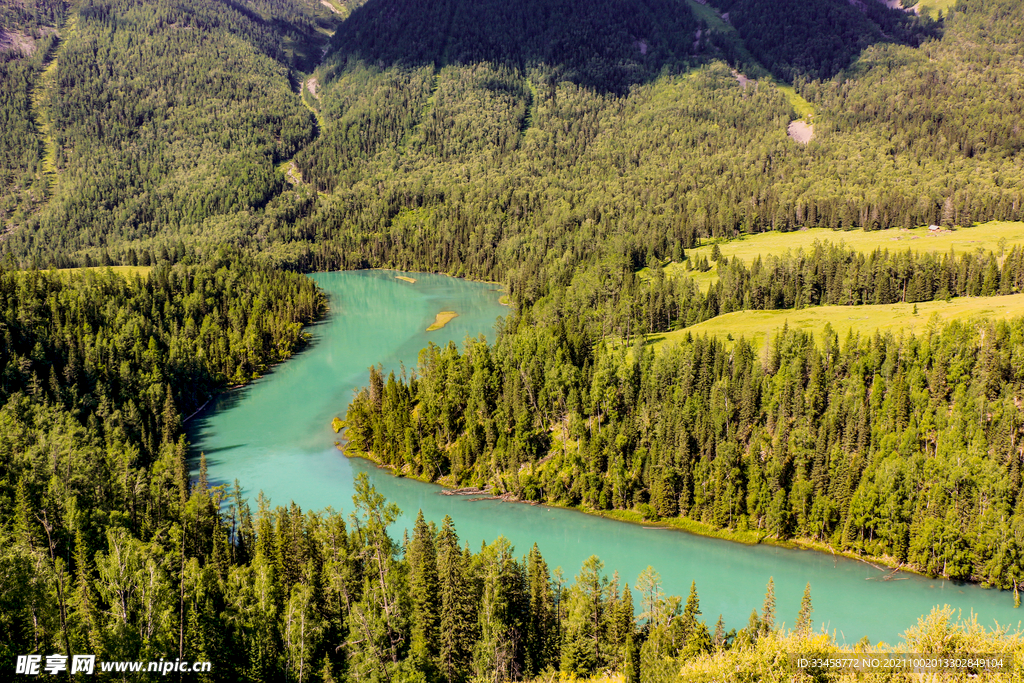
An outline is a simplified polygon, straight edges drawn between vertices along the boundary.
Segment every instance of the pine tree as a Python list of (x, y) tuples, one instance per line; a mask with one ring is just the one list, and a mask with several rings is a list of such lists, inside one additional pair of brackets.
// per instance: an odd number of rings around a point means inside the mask
[(412, 541), (408, 544), (407, 559), (409, 571), (409, 592), (412, 604), (412, 619), (410, 653), (418, 670), (428, 673), (433, 666), (437, 653), (438, 593), (437, 559), (433, 535), (420, 510), (415, 523)]
[(529, 601), (526, 644), (530, 673), (534, 675), (538, 674), (551, 662), (555, 652), (554, 643), (555, 630), (554, 626), (554, 597), (550, 581), (549, 570), (535, 543), (527, 558), (527, 578), (529, 589)]
[(691, 659), (700, 655), (710, 652), (713, 647), (712, 639), (704, 622), (698, 622), (688, 635), (685, 647), (682, 653), (682, 658), (687, 659)]
[(796, 631), (801, 634), (806, 635), (810, 633), (812, 625), (811, 614), (813, 610), (811, 599), (810, 585), (808, 581), (806, 585), (796, 623)]
[(767, 633), (773, 630), (775, 626), (775, 590), (773, 577), (770, 577), (767, 586), (765, 598), (760, 621), (760, 628), (763, 633)]
[(76, 624), (74, 631), (77, 637), (73, 639), (73, 651), (89, 651), (92, 641), (96, 616), (95, 610), (97, 597), (93, 586), (92, 567), (88, 548), (80, 525), (76, 530), (74, 550), (74, 585), (71, 604)]
[(633, 633), (629, 632), (626, 638), (624, 662), (624, 683), (640, 683), (640, 654), (635, 642), (635, 637)]
[(724, 649), (726, 637), (723, 618), (721, 614), (720, 614), (716, 623), (715, 629), (712, 642), (715, 649)]
[(15, 495), (14, 526), (14, 536), (16, 541), (30, 548), (36, 547), (39, 541), (38, 525), (33, 516), (32, 506), (30, 500), (26, 478), (24, 475), (18, 479)]
[(635, 631), (635, 622), (634, 607), (631, 589), (627, 583), (624, 587), (621, 599), (618, 604), (618, 612), (616, 616), (616, 634), (620, 641), (618, 642), (623, 642), (626, 636)]
[(608, 587), (608, 580), (603, 574), (603, 563), (595, 554), (584, 561), (580, 574), (576, 578), (576, 585), (585, 605), (586, 619), (589, 623), (587, 631), (591, 641), (591, 649), (596, 663), (599, 656), (600, 644), (604, 636), (603, 629), (604, 623), (605, 597)]
[(691, 633), (696, 627), (698, 623), (697, 617), (702, 614), (699, 608), (699, 599), (695, 585), (695, 581), (691, 581), (691, 589), (684, 608), (681, 618), (684, 638), (688, 640)]
[(524, 653), (523, 640), (529, 608), (523, 568), (513, 557), (513, 547), (506, 538), (500, 536), (493, 543), (486, 545), (474, 559), (479, 575), (480, 594), (479, 603), (479, 629), (474, 649), (474, 671), (476, 679), (509, 680), (519, 678), (524, 668)]
[(450, 683), (465, 680), (468, 674), (473, 640), (473, 622), (472, 593), (468, 574), (469, 568), (459, 547), (459, 540), (450, 517), (445, 515), (437, 541), (437, 562), (438, 584), (440, 597), (438, 667), (442, 677)]

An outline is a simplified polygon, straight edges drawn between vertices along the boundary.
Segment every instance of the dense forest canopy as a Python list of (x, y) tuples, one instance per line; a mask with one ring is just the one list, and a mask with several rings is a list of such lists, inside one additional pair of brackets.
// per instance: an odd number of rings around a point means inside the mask
[(915, 13), (891, 8), (883, 2), (832, 2), (828, 0), (720, 0), (714, 5), (728, 15), (728, 21), (735, 26), (749, 51), (777, 77), (790, 81), (799, 76), (807, 80), (831, 78), (850, 66), (868, 46), (885, 43), (916, 46), (925, 40), (939, 34), (939, 27), (926, 18), (919, 18)]
[[(53, 52), (53, 88), (37, 87), (44, 79), (22, 58), (15, 59), (23, 86), (6, 96), (5, 112), (24, 129), (45, 119), (52, 133), (7, 160), (4, 220), (14, 229), (2, 247), (24, 263), (132, 262), (130, 257), (181, 241), (207, 250), (226, 240), (296, 270), (389, 265), (500, 279), (512, 277), (505, 264), (526, 264), (533, 287), (545, 287), (552, 268), (574, 268), (607, 252), (640, 251), (664, 259), (704, 237), (815, 224), (845, 230), (1022, 217), (1020, 161), (1021, 19), (1010, 0), (971, 0), (936, 25), (881, 6), (863, 11), (838, 0), (813, 3), (809, 13), (830, 11), (850, 21), (818, 24), (821, 40), (882, 31), (893, 39), (859, 41), (847, 68), (822, 81), (810, 66), (787, 75), (814, 108), (815, 139), (805, 147), (786, 137), (786, 124), (797, 116), (783, 92), (766, 78), (741, 85), (729, 69), (745, 19), (781, 31), (792, 24), (786, 12), (771, 12), (761, 3), (736, 3), (727, 23), (710, 24), (688, 4), (496, 3), (366, 3), (341, 22), (328, 46), (325, 23), (339, 16), (318, 3), (208, 3), (93, 0), (70, 11), (62, 43)], [(786, 41), (774, 41), (757, 59), (791, 61)], [(290, 185), (279, 165), (293, 160), (300, 183)], [(51, 91), (59, 96), (38, 98), (26, 116), (25, 98)], [(900, 25), (915, 39), (897, 39)]]
[[(435, 0), (25, 0), (0, 6), (0, 590), (0, 667), (24, 653), (95, 653), (105, 659), (185, 658), (214, 661), (210, 681), (494, 681), (618, 669), (631, 681), (657, 661), (757, 658), (789, 636), (775, 632), (774, 592), (738, 633), (705, 625), (697, 595), (666, 597), (652, 568), (633, 587), (591, 557), (571, 581), (549, 570), (539, 552), (497, 540), (475, 552), (461, 544), (452, 523), (418, 521), (410, 539), (388, 536), (398, 511), (360, 480), (352, 515), (248, 502), (242, 488), (190, 477), (182, 422), (218, 390), (253, 379), (306, 343), (302, 328), (326, 312), (324, 295), (298, 271), (386, 266), (500, 281), (516, 306), (494, 342), (425, 349), (416, 376), (401, 380), (375, 369), (346, 415), (349, 449), (426, 480), (482, 486), (516, 497), (805, 541), (942, 576), (1016, 589), (1024, 575), (1021, 390), (1024, 322), (963, 321), (912, 335), (812, 336), (787, 328), (761, 349), (744, 340), (694, 336), (654, 352), (648, 338), (735, 311), (923, 302), (1024, 292), (1022, 245), (935, 254), (881, 249), (863, 254), (832, 242), (744, 261), (711, 252), (716, 280), (696, 280), (711, 264), (686, 252), (704, 242), (775, 229), (875, 230), (936, 224), (948, 229), (991, 219), (1024, 220), (1024, 18), (1016, 0), (962, 0), (938, 22), (874, 2)], [(786, 135), (797, 117), (815, 128), (808, 145)], [(802, 638), (810, 628), (810, 593), (797, 620)], [(37, 270), (119, 264), (130, 271)]]

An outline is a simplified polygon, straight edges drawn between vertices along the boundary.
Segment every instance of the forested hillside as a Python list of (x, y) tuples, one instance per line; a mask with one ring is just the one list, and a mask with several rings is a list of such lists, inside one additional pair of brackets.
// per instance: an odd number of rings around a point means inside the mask
[[(686, 327), (735, 311), (919, 303), (1024, 292), (1024, 247), (856, 250), (838, 244), (843, 234), (805, 249), (730, 258), (718, 244), (744, 234), (818, 227), (842, 231), (1024, 220), (1024, 18), (1017, 0), (962, 0), (939, 22), (866, 0), (542, 2), (538, 0), (21, 0), (0, 6), (0, 632), (0, 669), (19, 654), (94, 653), (101, 659), (187, 658), (214, 662), (208, 681), (493, 681), (617, 669), (635, 682), (639, 662), (682, 656), (691, 674), (711, 680), (780, 646), (772, 592), (739, 634), (705, 626), (695, 587), (688, 599), (663, 597), (655, 570), (644, 572), (637, 596), (593, 557), (572, 581), (549, 571), (539, 553), (498, 539), (476, 552), (462, 546), (451, 523), (422, 523), (401, 543), (387, 535), (397, 511), (360, 480), (352, 516), (246, 501), (245, 485), (191, 479), (182, 423), (215, 392), (251, 380), (305, 344), (304, 326), (324, 314), (327, 301), (302, 271), (390, 266), (501, 282), (514, 306), (494, 341), (425, 349), (415, 376), (401, 380), (373, 369), (345, 422), (349, 450), (424, 479), (685, 527), (804, 542), (942, 576), (1009, 588), (1024, 578), (1024, 493), (1021, 488), (1024, 319), (933, 324), (920, 334), (809, 335), (788, 327), (762, 347), (736, 336), (687, 336)], [(798, 116), (815, 129), (806, 145), (786, 134)], [(130, 272), (39, 268), (126, 265)], [(651, 348), (651, 334), (671, 332), (676, 343)], [(807, 638), (811, 597), (797, 620)]]
[[(301, 4), (290, 2), (258, 2), (246, 7), (223, 2), (88, 1), (76, 3), (60, 30), (60, 46), (52, 45), (52, 36), (40, 40), (31, 60), (9, 66), (18, 83), (4, 109), (19, 125), (10, 132), (24, 149), (8, 166), (37, 181), (32, 193), (34, 201), (49, 200), (26, 217), (24, 208), (4, 246), (29, 254), (46, 254), (42, 264), (66, 262), (60, 255), (161, 234), (189, 235), (192, 241), (212, 232), (218, 242), (230, 240), (251, 215), (282, 190), (284, 182), (273, 166), (310, 141), (315, 132), (313, 117), (294, 94), (296, 68), (308, 68), (308, 59), (285, 46), (316, 41), (317, 23)], [(47, 194), (40, 190), (42, 146), (48, 146)], [(46, 77), (39, 74), (41, 60), (50, 62)], [(34, 90), (32, 107), (26, 107), (29, 91)], [(130, 261), (122, 251), (117, 260)]]
[(899, 9), (891, 9), (883, 2), (833, 2), (826, 0), (720, 0), (714, 4), (727, 15), (728, 21), (735, 26), (749, 51), (776, 76), (787, 81), (800, 77), (806, 80), (831, 78), (850, 66), (870, 46), (881, 43), (901, 44), (915, 46), (942, 33), (931, 21)]
[[(997, 216), (1020, 217), (1020, 165), (1016, 162), (1020, 39), (986, 27), (1020, 24), (1006, 3), (977, 3), (943, 23), (941, 36), (917, 48), (888, 44), (867, 48), (849, 71), (825, 82), (799, 77), (797, 86), (815, 105), (815, 141), (805, 148), (786, 137), (786, 124), (795, 116), (783, 94), (766, 80), (742, 86), (721, 62), (707, 60), (717, 54), (714, 31), (688, 63), (667, 61), (655, 79), (633, 85), (626, 97), (586, 88), (542, 61), (534, 67), (496, 59), (467, 66), (453, 58), (403, 60), (361, 31), (355, 46), (340, 42), (320, 70), (322, 110), (329, 122), (322, 136), (295, 159), (308, 183), (332, 195), (303, 205), (309, 217), (274, 229), (272, 240), (295, 244), (270, 250), (300, 267), (391, 265), (502, 279), (528, 277), (542, 290), (605, 252), (638, 260), (671, 258), (701, 237), (816, 224), (841, 229), (968, 223)], [(400, 25), (391, 29), (387, 45), (404, 44)], [(510, 273), (506, 264), (518, 264), (524, 274)]]
[[(768, 79), (741, 84), (727, 66), (737, 41), (680, 4), (535, 6), (529, 2), (397, 4), (379, 0), (354, 9), (327, 46), (323, 15), (339, 17), (318, 3), (239, 6), (174, 0), (143, 9), (137, 0), (93, 0), (72, 10), (55, 63), (56, 81), (49, 97), (53, 140), (53, 196), (40, 206), (4, 193), (11, 233), (2, 246), (26, 264), (103, 262), (124, 263), (167, 244), (230, 241), (297, 270), (391, 265), (506, 280), (510, 264), (521, 264), (536, 288), (606, 252), (668, 258), (706, 236), (815, 225), (846, 229), (1021, 218), (1020, 130), (1022, 20), (1012, 0), (971, 0), (934, 26), (892, 10), (822, 0), (807, 9), (807, 17), (835, 9), (856, 35), (873, 35), (865, 21), (890, 38), (849, 42), (844, 22), (819, 23), (818, 38), (854, 46), (848, 69), (821, 81), (812, 67), (786, 67), (814, 108), (815, 141), (805, 147), (787, 138), (786, 126), (796, 115), (786, 97)], [(792, 23), (787, 12), (768, 12), (758, 3), (739, 3), (729, 16), (743, 34), (741, 15), (778, 31)], [(758, 59), (799, 62), (783, 41), (774, 41)], [(30, 140), (15, 169), (35, 168), (43, 151)], [(293, 157), (302, 182), (292, 187), (277, 165)], [(14, 89), (5, 108), (16, 118), (26, 95)], [(306, 101), (322, 117), (322, 131), (296, 91), (306, 82)], [(326, 58), (308, 83), (303, 80), (326, 47)], [(895, 35), (904, 24), (914, 40)]]
[(607, 271), (593, 270), (509, 322), (495, 347), (475, 342), (461, 354), (454, 347), (429, 349), (420, 357), (419, 378), (405, 383), (371, 370), (370, 386), (351, 403), (346, 420), (349, 448), (410, 474), (459, 486), (473, 485), (525, 499), (599, 510), (640, 510), (646, 518), (686, 517), (714, 528), (750, 530), (777, 538), (804, 537), (841, 549), (887, 557), (925, 572), (1010, 587), (1020, 570), (1016, 511), (1022, 437), (1018, 406), (1021, 382), (1014, 359), (1022, 353), (1020, 322), (934, 327), (920, 337), (809, 335), (785, 331), (763, 351), (742, 340), (730, 348), (714, 338), (686, 338), (655, 356), (644, 335), (685, 327), (737, 309), (797, 309), (825, 304), (856, 305), (1010, 294), (1024, 290), (1024, 252), (1018, 246), (1001, 259), (990, 252), (941, 257), (876, 251), (868, 256), (819, 244), (813, 251), (755, 260), (748, 268), (738, 259), (718, 261), (719, 280), (704, 293), (687, 277), (667, 279), (658, 268), (647, 282), (633, 278), (619, 292), (606, 292)]

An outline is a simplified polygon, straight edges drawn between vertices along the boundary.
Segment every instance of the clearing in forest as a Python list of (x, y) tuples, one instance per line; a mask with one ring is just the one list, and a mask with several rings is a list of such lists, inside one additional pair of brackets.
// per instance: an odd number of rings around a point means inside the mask
[(289, 160), (278, 164), (277, 170), (284, 174), (287, 181), (292, 185), (299, 185), (303, 183), (302, 174), (294, 162), (294, 161)]
[(17, 31), (9, 30), (0, 27), (0, 52), (9, 50), (20, 53), (22, 57), (27, 57), (32, 55), (36, 48), (35, 42), (33, 38), (23, 33)]
[(789, 125), (787, 131), (790, 138), (799, 143), (806, 144), (810, 142), (814, 136), (814, 129), (812, 125), (802, 120), (794, 120)]
[(51, 194), (54, 189), (58, 178), (57, 157), (57, 148), (53, 136), (49, 115), (57, 89), (57, 72), (59, 53), (68, 40), (75, 35), (77, 28), (77, 16), (72, 13), (59, 33), (59, 39), (47, 57), (47, 63), (33, 89), (31, 96), (32, 113), (44, 144), (44, 154), (41, 167)]
[(881, 332), (920, 334), (932, 325), (937, 326), (956, 320), (980, 319), (985, 320), (1010, 319), (1024, 315), (1024, 294), (983, 297), (961, 297), (946, 301), (850, 306), (821, 306), (799, 309), (738, 311), (722, 315), (682, 330), (648, 335), (648, 343), (657, 348), (683, 340), (689, 334), (696, 336), (708, 334), (732, 341), (743, 337), (754, 342), (755, 347), (759, 348), (786, 325), (791, 329), (798, 329), (820, 335), (829, 323), (842, 344), (850, 331), (863, 336)]
[[(670, 262), (663, 267), (667, 277), (692, 277), (703, 292), (718, 280), (717, 266), (710, 257), (716, 243), (723, 257), (738, 258), (748, 264), (759, 256), (781, 255), (789, 251), (812, 248), (816, 241), (840, 244), (862, 253), (869, 253), (877, 249), (896, 251), (910, 250), (922, 253), (964, 253), (980, 249), (1001, 255), (1016, 245), (1024, 244), (1024, 222), (994, 221), (969, 227), (935, 231), (926, 227), (869, 231), (858, 230), (838, 231), (825, 228), (815, 228), (786, 232), (773, 231), (753, 234), (726, 241), (708, 241), (702, 246), (686, 251), (687, 262)], [(710, 271), (702, 272), (685, 267), (705, 259), (711, 267)], [(645, 280), (652, 276), (649, 267), (637, 272), (640, 278)]]
[(913, 7), (914, 11), (920, 15), (927, 15), (934, 19), (938, 18), (940, 11), (945, 17), (956, 4), (958, 0), (924, 0)]
[[(869, 231), (860, 230), (838, 231), (825, 228), (814, 228), (789, 232), (774, 231), (742, 236), (733, 240), (717, 242), (721, 254), (730, 258), (737, 257), (748, 263), (758, 256), (773, 254), (780, 255), (786, 251), (812, 247), (815, 241), (843, 243), (850, 248), (867, 254), (876, 249), (887, 249), (891, 251), (903, 251), (909, 248), (915, 252), (949, 252), (964, 253), (980, 249), (999, 252), (1000, 248), (1009, 249), (1014, 245), (1024, 243), (1024, 222), (994, 221), (969, 227), (934, 231), (926, 227)], [(709, 240), (705, 245), (685, 252), (688, 258), (710, 257), (715, 244)]]
[(126, 275), (138, 275), (143, 278), (148, 277), (153, 268), (152, 266), (129, 266), (119, 265), (117, 266), (103, 266), (85, 267), (58, 269), (57, 272), (64, 274), (74, 274), (89, 271), (94, 271), (103, 272), (109, 270), (115, 273)]

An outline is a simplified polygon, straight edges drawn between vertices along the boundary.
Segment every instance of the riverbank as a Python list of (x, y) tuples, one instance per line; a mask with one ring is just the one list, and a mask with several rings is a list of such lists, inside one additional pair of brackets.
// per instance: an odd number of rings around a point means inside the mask
[[(847, 550), (837, 550), (830, 545), (814, 539), (805, 538), (779, 539), (770, 536), (765, 532), (719, 528), (698, 521), (683, 517), (671, 518), (646, 519), (636, 510), (589, 510), (581, 508), (570, 508), (586, 513), (652, 528), (662, 525), (667, 529), (673, 529), (696, 535), (724, 540), (749, 545), (766, 545), (794, 550), (811, 551), (857, 561), (870, 565), (882, 573), (878, 580), (898, 580), (894, 577), (888, 578), (895, 571), (931, 578), (918, 568), (887, 556), (879, 556), (861, 555)], [(975, 584), (982, 585), (974, 580)]]
[[(439, 487), (441, 496), (466, 496), (468, 500), (496, 500), (572, 511), (638, 526), (650, 531), (679, 531), (697, 536), (717, 539), (745, 545), (763, 545), (793, 550), (809, 551), (860, 562), (873, 567), (881, 573), (876, 579), (881, 581), (902, 580), (895, 573), (900, 572), (928, 578), (950, 579), (943, 577), (932, 577), (915, 566), (906, 564), (892, 557), (863, 555), (846, 550), (837, 550), (827, 543), (807, 538), (777, 539), (761, 531), (720, 528), (685, 517), (646, 519), (638, 510), (600, 510), (579, 506), (571, 506), (543, 501), (522, 500), (510, 493), (497, 494), (482, 488), (460, 486), (453, 481), (433, 480), (412, 473), (407, 466), (399, 468), (382, 463), (372, 455), (353, 447), (347, 443), (335, 442), (335, 446), (347, 457), (363, 459), (374, 464), (377, 468), (387, 470), (393, 476), (406, 478)], [(331, 424), (336, 434), (345, 428), (345, 422), (336, 416)], [(971, 583), (984, 588), (988, 587), (972, 579)]]
[(186, 417), (180, 416), (182, 425), (186, 424), (202, 412), (220, 395), (246, 386), (272, 372), (274, 368), (286, 362), (302, 351), (308, 348), (312, 342), (312, 337), (306, 330), (310, 327), (323, 322), (327, 317), (330, 311), (330, 307), (325, 301), (316, 318), (303, 325), (302, 331), (292, 347), (275, 360), (266, 365), (250, 379), (239, 383), (232, 384), (228, 382), (211, 390), (203, 404)]

